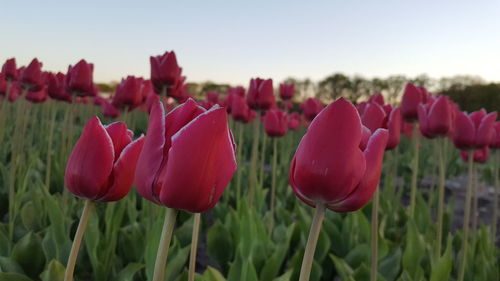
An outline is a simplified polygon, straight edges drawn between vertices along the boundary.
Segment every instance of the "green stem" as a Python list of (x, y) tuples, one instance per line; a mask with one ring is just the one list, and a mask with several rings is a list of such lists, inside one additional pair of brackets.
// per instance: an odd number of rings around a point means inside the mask
[(199, 234), (200, 222), (201, 214), (199, 213), (195, 213), (194, 216), (193, 228), (192, 237), (191, 247), (190, 258), (188, 276), (188, 281), (194, 281), (195, 279), (196, 258), (197, 252), (198, 240)]
[(167, 212), (166, 212), (159, 246), (155, 263), (154, 272), (152, 281), (164, 281), (164, 276), (165, 268), (167, 261), (168, 253), (173, 232), (175, 224), (177, 212), (179, 212), (175, 209), (167, 208)]
[(322, 203), (316, 203), (315, 213), (313, 219), (310, 230), (305, 250), (302, 264), (300, 274), (299, 281), (309, 281), (311, 271), (314, 258), (314, 254), (321, 228), (322, 222), (324, 218), (325, 212), (325, 205)]
[(70, 254), (68, 260), (65, 273), (64, 281), (73, 281), (73, 275), (79, 251), (85, 230), (92, 210), (94, 205), (93, 201), (87, 200), (85, 203), (81, 216), (75, 236), (73, 242)]
[[(272, 175), (271, 196), (270, 208), (271, 216), (271, 222), (273, 223), (270, 225), (273, 226), (274, 218), (275, 198), (276, 190), (276, 184), (277, 164), (277, 158), (278, 150), (277, 146), (278, 138), (273, 138), (273, 148), (272, 169)], [(272, 231), (272, 227), (271, 228)]]
[(412, 170), (411, 186), (410, 205), (410, 210), (409, 215), (413, 220), (414, 215), (416, 202), (417, 184), (418, 175), (419, 163), (419, 145), (418, 128), (418, 124), (416, 123), (414, 124), (413, 133), (413, 139), (412, 139), (414, 147), (414, 156)]
[(466, 263), (467, 254), (468, 246), (468, 241), (469, 227), (471, 202), (472, 188), (473, 182), (472, 184), (473, 165), (474, 167), (473, 156), (473, 150), (468, 150), (468, 181), (466, 193), (465, 204), (465, 210), (464, 215), (463, 226), (462, 253), (462, 257), (460, 265), (459, 272), (458, 281), (463, 281), (464, 279)]
[(439, 171), (438, 196), (438, 210), (437, 225), (436, 256), (435, 254), (436, 260), (441, 254), (442, 236), (443, 226), (444, 208), (445, 186), (445, 172), (446, 174), (445, 160), (442, 142), (440, 138), (437, 141), (437, 151)]
[(50, 110), (50, 123), (49, 134), (47, 150), (46, 166), (45, 185), (48, 192), (50, 188), (49, 185), (50, 185), (51, 167), (52, 147), (54, 131), (55, 124), (56, 110), (55, 104), (50, 103), (52, 104), (49, 104)]
[(260, 161), (260, 167), (259, 186), (262, 187), (263, 187), (264, 179), (265, 173), (264, 175), (265, 158), (267, 147), (267, 134), (264, 133), (262, 137), (262, 147)]
[(495, 242), (496, 238), (497, 225), (498, 215), (498, 201), (500, 194), (499, 195), (500, 183), (499, 179), (500, 157), (500, 150), (496, 150), (495, 152), (495, 156), (494, 161), (495, 162), (494, 169), (494, 190), (495, 188), (494, 195), (494, 206), (492, 224), (492, 236)]
[(371, 227), (371, 266), (370, 281), (377, 281), (378, 269), (378, 223), (379, 201), (379, 188), (377, 187), (374, 194), (372, 204)]
[(250, 185), (248, 189), (248, 195), (249, 193), (248, 199), (250, 208), (253, 204), (254, 190), (256, 186), (258, 181), (257, 176), (257, 167), (259, 147), (260, 135), (260, 119), (258, 115), (254, 122), (253, 141), (252, 146), (252, 150), (250, 166)]
[(239, 204), (240, 200), (241, 192), (241, 176), (244, 160), (243, 158), (242, 160), (243, 140), (244, 142), (243, 133), (243, 124), (240, 122), (236, 122), (237, 129), (238, 133), (237, 156), (238, 166), (237, 173), (236, 194), (236, 204)]
[(472, 222), (471, 235), (474, 239), (478, 221), (478, 171), (478, 165), (474, 165), (473, 174), (473, 198), (472, 205), (473, 203), (472, 210)]

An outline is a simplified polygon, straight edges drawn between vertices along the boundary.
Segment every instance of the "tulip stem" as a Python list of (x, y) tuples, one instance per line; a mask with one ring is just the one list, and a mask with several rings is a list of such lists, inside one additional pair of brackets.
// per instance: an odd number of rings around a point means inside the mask
[(439, 171), (438, 196), (437, 225), (437, 238), (436, 242), (437, 244), (435, 249), (436, 251), (435, 255), (436, 259), (441, 255), (442, 236), (443, 228), (444, 205), (445, 189), (445, 174), (446, 172), (444, 152), (443, 148), (444, 140), (438, 139), (436, 147), (437, 151)]
[(474, 239), (478, 221), (477, 223), (478, 217), (478, 166), (474, 165), (473, 171), (473, 175), (472, 180), (473, 178), (473, 192), (472, 197), (473, 195), (472, 208), (472, 224), (471, 235)]
[(419, 141), (417, 123), (415, 123), (413, 129), (413, 139), (412, 139), (414, 147), (414, 155), (412, 171), (411, 185), (410, 206), (410, 213), (409, 211), (410, 218), (413, 218), (414, 216), (416, 202), (417, 184), (418, 175), (419, 163)]
[(236, 204), (239, 204), (241, 193), (241, 176), (244, 159), (242, 159), (243, 141), (244, 141), (243, 134), (243, 124), (239, 122), (236, 123), (236, 124), (238, 132), (237, 155), (238, 167), (240, 167), (241, 168), (237, 169), (236, 198)]
[(469, 227), (471, 203), (472, 188), (473, 182), (472, 178), (474, 162), (473, 161), (473, 151), (469, 149), (468, 154), (468, 181), (466, 193), (465, 203), (465, 207), (463, 225), (462, 253), (462, 257), (459, 270), (458, 281), (463, 281), (464, 279), (466, 263), (467, 254), (468, 246), (468, 241)]
[(499, 175), (500, 161), (500, 150), (496, 150), (495, 152), (494, 163), (495, 163), (494, 168), (494, 190), (495, 188), (494, 195), (494, 206), (492, 224), (492, 233), (493, 241), (497, 240), (496, 239), (497, 222), (498, 218), (498, 199), (500, 195), (499, 193), (500, 185)]
[(191, 247), (190, 258), (188, 276), (188, 281), (194, 281), (195, 279), (196, 258), (197, 252), (197, 251), (199, 232), (201, 213), (195, 213), (194, 216), (193, 228), (192, 237)]
[(85, 203), (80, 219), (78, 226), (73, 242), (70, 254), (68, 260), (65, 273), (64, 281), (73, 281), (73, 275), (79, 251), (85, 230), (87, 226), (88, 221), (94, 205), (93, 201), (87, 200)]
[(50, 112), (50, 123), (49, 134), (47, 150), (46, 168), (45, 181), (45, 185), (48, 192), (50, 188), (51, 165), (52, 149), (53, 138), (55, 123), (56, 112), (57, 112), (56, 108), (56, 104), (51, 103), (49, 104)]
[(379, 201), (379, 190), (378, 185), (373, 196), (372, 206), (371, 223), (371, 266), (370, 281), (377, 281), (378, 269), (378, 223)]
[[(277, 157), (278, 151), (277, 146), (278, 138), (273, 138), (273, 148), (272, 169), (272, 175), (271, 196), (270, 208), (271, 216), (271, 226), (274, 224), (274, 212), (275, 204), (276, 184), (277, 163)], [(272, 227), (271, 228), (271, 232), (272, 231)]]
[(262, 139), (262, 147), (260, 161), (260, 167), (259, 186), (262, 187), (263, 187), (264, 181), (264, 174), (265, 158), (267, 147), (267, 134), (263, 134)]
[(249, 193), (248, 200), (249, 206), (250, 208), (253, 204), (254, 190), (256, 185), (257, 185), (258, 180), (257, 179), (257, 167), (259, 147), (260, 136), (260, 122), (259, 118), (255, 118), (254, 123), (253, 141), (252, 146), (252, 150), (250, 168), (250, 185), (248, 189), (248, 195)]
[(311, 271), (314, 258), (314, 254), (321, 228), (322, 222), (324, 218), (325, 212), (325, 205), (322, 203), (316, 203), (315, 213), (313, 219), (310, 230), (305, 250), (302, 264), (300, 274), (299, 281), (309, 281)]
[(164, 281), (164, 274), (167, 261), (168, 253), (173, 232), (175, 224), (177, 212), (179, 212), (175, 209), (167, 208), (166, 212), (159, 246), (155, 263), (154, 272), (152, 281)]

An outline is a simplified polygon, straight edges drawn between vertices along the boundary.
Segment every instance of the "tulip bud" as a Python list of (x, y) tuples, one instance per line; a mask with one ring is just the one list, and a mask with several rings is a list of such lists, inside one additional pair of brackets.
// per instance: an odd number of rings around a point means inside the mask
[(103, 126), (98, 118), (95, 116), (88, 120), (83, 131), (70, 156), (67, 164), (65, 176), (65, 182), (70, 192), (79, 197), (95, 201), (101, 201), (106, 202), (119, 200), (128, 194), (131, 187), (138, 157), (143, 145), (144, 136), (132, 142), (132, 132), (128, 130), (125, 124), (121, 122), (113, 123), (107, 126)]
[(234, 95), (232, 98), (232, 109), (231, 113), (234, 120), (239, 121), (244, 123), (248, 123), (250, 119), (250, 116), (251, 110), (246, 102), (245, 98), (240, 96)]
[(116, 118), (120, 115), (120, 111), (114, 106), (113, 107), (112, 103), (107, 100), (103, 100), (102, 103), (103, 114), (105, 117), (112, 118)]
[(372, 95), (368, 100), (369, 103), (377, 103), (378, 105), (383, 106), (385, 103), (383, 95), (379, 93)]
[(268, 79), (266, 80), (258, 78), (254, 78), (256, 79), (251, 79), (250, 84), (248, 91), (247, 98), (247, 102), (250, 108), (257, 110), (267, 110), (275, 106), (275, 99), (273, 87), (272, 83), (272, 79)]
[(6, 61), (2, 67), (2, 71), (1, 72), (5, 75), (5, 79), (10, 81), (17, 80), (18, 76), (18, 72), (15, 58), (11, 58), (7, 60)]
[(155, 90), (158, 94), (161, 94), (164, 88), (172, 88), (177, 83), (181, 76), (181, 71), (182, 71), (177, 62), (176, 56), (174, 51), (166, 51), (163, 55), (155, 56), (150, 56), (151, 82), (153, 83)]
[(288, 120), (288, 129), (291, 130), (297, 130), (300, 124), (300, 115), (298, 112), (294, 112), (290, 114)]
[(65, 83), (66, 76), (62, 73), (60, 72), (56, 74), (50, 73), (48, 75), (48, 82), (47, 91), (49, 96), (53, 99), (65, 101), (70, 102), (72, 101), (72, 96), (69, 92), (68, 94)]
[(389, 117), (386, 123), (387, 124), (383, 126), (388, 130), (388, 139), (387, 143), (386, 150), (391, 150), (393, 149), (399, 144), (401, 131), (402, 121), (400, 110), (400, 108), (395, 108), (390, 111)]
[(419, 104), (424, 102), (425, 96), (421, 89), (420, 89), (411, 83), (408, 83), (405, 88), (401, 103), (401, 114), (405, 121), (410, 122), (416, 121), (418, 118), (418, 108)]
[(44, 82), (41, 67), (42, 69), (42, 64), (36, 58), (31, 61), (29, 65), (21, 71), (20, 79), (21, 85), (24, 89), (27, 89), (31, 91), (40, 91), (43, 86)]
[[(473, 161), (476, 163), (486, 163), (488, 159), (489, 155), (489, 147), (485, 146), (485, 147), (478, 149), (474, 150), (473, 155)], [(468, 162), (469, 158), (469, 154), (468, 151), (461, 150), (460, 154), (463, 161)]]
[(293, 98), (294, 92), (294, 84), (292, 83), (281, 83), (279, 86), (279, 90), (280, 96), (282, 100), (289, 100)]
[(436, 99), (431, 99), (429, 103), (425, 104), (420, 104), (418, 108), (418, 117), (420, 126), (420, 130), (423, 136), (431, 139), (437, 137), (442, 136), (446, 136), (449, 131), (451, 127), (451, 111), (450, 102), (446, 96), (440, 96)]
[(226, 110), (218, 106), (206, 110), (198, 105), (191, 98), (165, 116), (162, 102), (155, 103), (151, 111), (145, 143), (139, 159), (135, 177), (135, 183), (140, 194), (145, 198), (158, 204), (172, 208), (185, 210), (191, 212), (204, 212), (210, 210), (218, 201), (236, 169), (235, 148), (231, 132), (228, 127)]
[(366, 107), (361, 117), (363, 125), (367, 127), (371, 132), (375, 132), (377, 128), (382, 128), (384, 124), (383, 124), (386, 117), (386, 114), (384, 109), (377, 103), (369, 103)]
[(78, 96), (95, 96), (98, 94), (94, 88), (93, 79), (93, 71), (94, 67), (92, 63), (88, 63), (82, 59), (76, 65), (68, 67), (68, 71), (66, 75), (66, 82), (67, 90), (71, 93)]
[(272, 109), (267, 111), (263, 117), (263, 122), (265, 131), (269, 137), (280, 137), (285, 135), (288, 127), (288, 120), (286, 113), (278, 109)]
[(354, 211), (364, 206), (372, 196), (378, 183), (382, 167), (382, 160), (387, 141), (388, 134), (385, 129), (378, 129), (369, 139), (364, 152), (360, 148), (362, 137), (362, 124), (356, 108), (349, 102), (342, 98), (328, 106), (312, 121), (307, 132), (302, 139), (292, 161), (290, 171), (290, 183), (297, 196), (303, 201), (312, 206), (319, 202), (326, 204), (327, 208), (340, 212)]
[(490, 144), (494, 133), (494, 126), (497, 116), (497, 112), (494, 112), (487, 114), (485, 110), (481, 109), (468, 115), (464, 112), (457, 112), (455, 119), (455, 124), (454, 128), (453, 141), (456, 147), (463, 150), (478, 148), (482, 148)]
[(137, 78), (133, 76), (127, 76), (127, 78), (123, 79), (117, 87), (116, 90), (114, 97), (113, 95), (112, 104), (117, 108), (127, 108), (132, 109), (138, 106), (142, 103), (143, 99), (143, 93), (141, 92), (143, 85), (143, 78)]
[(305, 102), (300, 105), (300, 107), (303, 112), (305, 118), (309, 121), (313, 120), (321, 111), (323, 108), (323, 104), (318, 100), (314, 98), (308, 98)]
[(38, 91), (31, 91), (27, 93), (25, 98), (30, 101), (34, 103), (39, 103), (43, 102), (48, 98), (47, 87), (45, 86)]

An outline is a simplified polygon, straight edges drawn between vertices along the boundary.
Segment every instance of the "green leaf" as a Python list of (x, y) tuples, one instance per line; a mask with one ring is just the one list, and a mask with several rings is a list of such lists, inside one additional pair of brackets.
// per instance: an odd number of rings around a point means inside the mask
[(203, 274), (203, 280), (206, 281), (227, 281), (219, 271), (212, 267), (208, 266), (204, 273)]
[(207, 249), (209, 257), (215, 260), (223, 268), (227, 268), (228, 263), (230, 262), (233, 257), (234, 251), (234, 245), (230, 233), (218, 219), (209, 229), (207, 235)]
[(41, 273), (44, 267), (45, 262), (45, 258), (41, 244), (40, 238), (34, 233), (30, 232), (20, 239), (13, 249), (11, 257), (15, 261), (21, 266), (28, 276), (35, 278)]
[(173, 281), (182, 271), (188, 259), (190, 251), (190, 245), (180, 249), (179, 243), (177, 241), (171, 251), (168, 251), (171, 255), (167, 261), (166, 280)]
[(289, 244), (295, 227), (295, 224), (290, 225), (284, 236), (286, 240), (277, 245), (276, 248), (270, 258), (267, 260), (260, 273), (260, 281), (269, 281), (273, 280), (273, 278), (277, 276), (282, 265), (289, 248)]
[(402, 259), (403, 269), (406, 271), (412, 276), (415, 276), (420, 268), (421, 270), (420, 263), (425, 253), (425, 243), (423, 239), (418, 231), (414, 222), (409, 220), (408, 225), (409, 223), (408, 231), (406, 237), (406, 247), (403, 254), (403, 261)]
[(144, 269), (144, 264), (136, 263), (130, 263), (118, 273), (117, 277), (113, 280), (128, 281), (133, 281), (134, 279), (135, 274), (141, 270), (143, 267)]
[(62, 281), (64, 280), (65, 268), (61, 263), (56, 260), (51, 260), (46, 269), (40, 276), (40, 278), (44, 281)]
[(387, 256), (382, 260), (380, 261), (379, 266), (379, 271), (380, 273), (386, 280), (391, 281), (395, 280), (399, 274), (401, 270), (401, 266), (402, 252), (401, 248), (398, 247), (394, 252)]
[(19, 264), (15, 261), (10, 258), (4, 257), (0, 257), (0, 272), (10, 273), (14, 273), (25, 274), (23, 270)]
[(0, 280), (3, 281), (31, 281), (33, 280), (29, 278), (23, 275), (22, 275), (15, 273), (0, 273)]
[(353, 270), (346, 261), (332, 254), (330, 254), (330, 258), (331, 258), (335, 266), (336, 270), (338, 274), (341, 278), (343, 280), (349, 280), (353, 274), (354, 272)]
[(451, 235), (449, 235), (447, 241), (447, 245), (446, 249), (444, 253), (436, 262), (432, 264), (432, 269), (430, 281), (450, 280), (449, 279), (451, 274), (452, 264), (452, 245), (451, 241), (452, 241)]

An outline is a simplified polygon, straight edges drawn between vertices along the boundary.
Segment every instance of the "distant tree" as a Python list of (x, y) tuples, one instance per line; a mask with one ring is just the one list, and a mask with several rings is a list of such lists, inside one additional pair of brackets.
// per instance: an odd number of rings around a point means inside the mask
[(500, 110), (500, 84), (496, 83), (491, 83), (486, 85), (482, 84), (470, 85), (465, 87), (459, 86), (453, 86), (448, 89), (442, 91), (441, 93), (448, 96), (459, 105), (461, 109), (469, 112), (484, 108), (488, 111), (496, 111)]
[(319, 82), (319, 96), (323, 98), (327, 98), (333, 100), (335, 100), (343, 95), (345, 91), (349, 90), (351, 87), (351, 81), (349, 77), (341, 73), (336, 73), (327, 77)]
[(351, 80), (349, 84), (350, 88), (346, 91), (346, 98), (356, 103), (362, 97), (368, 97), (371, 93), (372, 84), (371, 81), (364, 78), (360, 76), (354, 76)]
[(437, 88), (438, 92), (452, 88), (459, 89), (463, 89), (468, 86), (474, 85), (485, 84), (485, 80), (478, 76), (466, 75), (455, 75), (457, 76), (449, 77), (444, 77), (438, 80), (437, 84)]
[(389, 103), (395, 105), (399, 102), (399, 97), (401, 96), (403, 89), (405, 85), (408, 81), (409, 80), (406, 76), (402, 75), (392, 75), (385, 79), (387, 95), (388, 100), (386, 101)]

